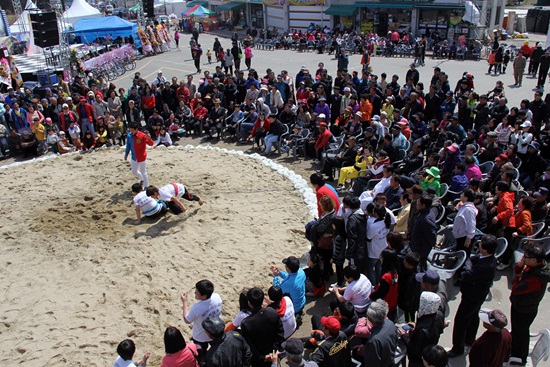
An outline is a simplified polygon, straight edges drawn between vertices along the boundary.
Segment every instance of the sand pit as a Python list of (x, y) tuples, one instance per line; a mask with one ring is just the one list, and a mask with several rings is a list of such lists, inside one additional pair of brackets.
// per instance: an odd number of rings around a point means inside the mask
[(307, 246), (302, 233), (310, 214), (300, 194), (290, 181), (253, 159), (207, 150), (163, 150), (149, 152), (149, 172), (151, 183), (158, 186), (171, 181), (180, 181), (208, 202), (203, 206), (186, 202), (188, 213), (180, 216), (168, 215), (157, 221), (144, 220), (139, 226), (133, 225), (134, 215), (129, 188), (135, 180), (120, 151), (103, 151), (88, 155), (75, 155), (1, 170), (0, 246), (0, 361), (7, 366), (23, 363), (27, 366), (112, 366), (117, 343), (128, 336), (136, 341), (140, 356), (148, 348), (152, 353), (150, 365), (159, 365), (164, 351), (162, 337), (166, 326), (177, 325), (188, 338), (191, 330), (182, 320), (179, 291), (192, 291), (195, 281), (205, 278), (211, 279), (224, 300), (223, 317), (228, 322), (237, 311), (238, 294), (243, 287), (257, 285), (266, 288), (270, 283), (268, 264), (280, 261), (285, 256), (302, 254)]

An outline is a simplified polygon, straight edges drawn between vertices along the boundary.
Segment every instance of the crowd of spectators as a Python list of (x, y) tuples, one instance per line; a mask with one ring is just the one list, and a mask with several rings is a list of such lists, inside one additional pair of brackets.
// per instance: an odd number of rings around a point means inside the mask
[[(206, 364), (212, 366), (278, 364), (278, 351), (285, 350), (289, 365), (342, 366), (358, 359), (365, 366), (391, 366), (399, 345), (407, 346), (406, 354), (411, 366), (446, 366), (447, 360), (469, 351), (471, 366), (489, 366), (483, 349), (499, 348), (498, 362), (508, 360), (517, 364), (526, 364), (529, 332), (550, 277), (543, 247), (531, 242), (521, 248), (525, 256), (514, 264), (512, 253), (526, 236), (533, 235), (533, 224), (546, 221), (550, 186), (549, 145), (549, 105), (540, 90), (517, 106), (509, 106), (503, 85), (499, 81), (489, 94), (478, 95), (474, 88), (474, 75), (466, 72), (453, 89), (446, 73), (437, 67), (430, 78), (422, 77), (413, 62), (400, 83), (400, 75), (373, 74), (368, 67), (356, 73), (340, 67), (333, 77), (321, 62), (314, 72), (304, 66), (295, 74), (267, 69), (264, 76), (252, 68), (246, 73), (238, 68), (231, 76), (218, 64), (212, 74), (206, 70), (197, 83), (192, 75), (168, 80), (160, 69), (155, 79), (147, 82), (137, 72), (128, 90), (99, 80), (91, 74), (76, 77), (72, 85), (62, 84), (58, 90), (46, 90), (46, 96), (34, 96), (30, 90), (8, 90), (0, 115), (0, 145), (2, 154), (36, 156), (49, 150), (61, 154), (74, 150), (91, 151), (102, 146), (125, 145), (126, 125), (140, 123), (158, 145), (169, 146), (188, 136), (223, 139), (239, 144), (253, 144), (268, 156), (277, 142), (283, 152), (303, 148), (297, 153), (313, 159), (318, 171), (309, 178), (318, 198), (318, 217), (306, 225), (306, 237), (311, 245), (305, 272), (298, 255), (284, 259), (284, 269), (272, 266), (273, 286), (265, 293), (259, 288), (246, 289), (239, 301), (240, 311), (227, 327), (219, 318), (223, 300), (207, 279), (196, 283), (195, 299), (199, 302), (188, 308), (188, 295), (182, 294), (184, 321), (193, 325), (192, 342), (186, 342), (178, 329), (168, 328), (165, 335), (166, 355), (163, 366)], [(437, 346), (448, 310), (445, 281), (429, 267), (431, 250), (437, 247), (437, 233), (443, 224), (452, 224), (457, 249), (472, 253), (454, 280), (463, 296), (453, 324), (453, 348), (446, 352)], [(504, 311), (480, 309), (492, 285), (495, 272), (513, 265), (515, 274), (511, 295), (511, 335), (505, 327), (508, 321)], [(303, 339), (288, 339), (301, 323), (305, 303), (329, 292), (333, 300), (328, 310), (321, 310), (312, 317), (312, 335)], [(120, 365), (131, 359), (135, 346), (127, 339), (119, 345)], [(497, 237), (507, 239), (508, 249), (496, 259)], [(488, 331), (476, 340), (480, 318)], [(304, 348), (312, 348), (311, 361), (302, 361)]]

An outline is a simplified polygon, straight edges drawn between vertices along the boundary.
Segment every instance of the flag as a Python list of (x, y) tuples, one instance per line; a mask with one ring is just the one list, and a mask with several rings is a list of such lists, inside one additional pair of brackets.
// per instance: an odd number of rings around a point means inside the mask
[(8, 58), (11, 71), (11, 75), (14, 80), (19, 87), (23, 84), (23, 80), (19, 71), (16, 65), (15, 60), (12, 55), (8, 57)]

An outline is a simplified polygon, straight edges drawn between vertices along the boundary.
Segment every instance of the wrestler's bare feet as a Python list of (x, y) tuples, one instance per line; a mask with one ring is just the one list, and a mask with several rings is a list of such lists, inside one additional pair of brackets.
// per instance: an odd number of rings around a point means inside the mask
[(199, 201), (198, 202), (201, 207), (205, 202), (201, 199), (199, 197)]

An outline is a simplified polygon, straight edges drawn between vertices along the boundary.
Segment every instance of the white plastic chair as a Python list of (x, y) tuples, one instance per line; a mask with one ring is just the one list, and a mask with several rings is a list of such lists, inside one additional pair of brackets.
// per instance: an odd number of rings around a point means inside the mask
[(530, 336), (533, 338), (539, 337), (537, 341), (531, 352), (531, 356), (532, 362), (533, 367), (537, 367), (540, 362), (544, 362), (548, 360), (550, 356), (550, 330), (546, 329), (542, 329), (538, 334), (531, 334)]
[[(428, 263), (428, 270), (431, 269), (437, 271), (441, 279), (448, 279), (452, 278), (457, 271), (461, 268), (466, 260), (467, 256), (465, 251), (462, 250), (460, 251), (449, 252), (445, 251), (433, 251), (431, 254), (432, 258)], [(447, 268), (445, 264), (452, 259), (456, 262), (451, 267)]]
[(526, 241), (527, 242), (539, 243), (542, 245), (545, 252), (546, 256), (550, 255), (550, 237), (547, 237), (538, 239), (534, 239), (526, 237), (521, 240), (519, 244), (517, 249), (514, 252), (514, 263), (517, 263), (524, 255), (524, 253), (522, 247)]

